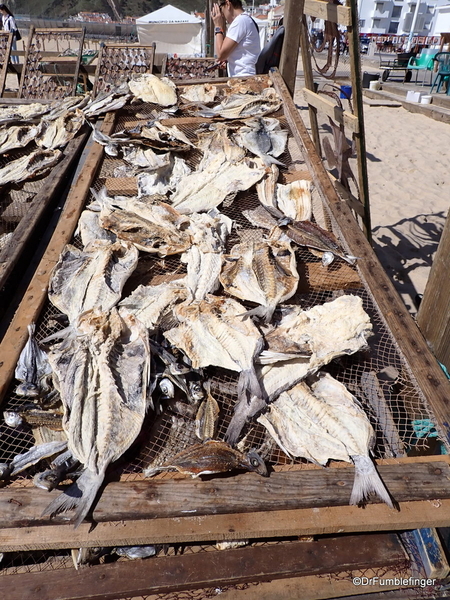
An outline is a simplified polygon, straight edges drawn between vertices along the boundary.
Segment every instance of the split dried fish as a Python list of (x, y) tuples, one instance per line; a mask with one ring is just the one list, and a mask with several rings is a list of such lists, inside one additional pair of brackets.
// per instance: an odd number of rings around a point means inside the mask
[(180, 184), (191, 172), (191, 170), (186, 161), (176, 156), (174, 157), (170, 156), (169, 161), (161, 166), (153, 169), (149, 172), (141, 173), (138, 176), (138, 197), (144, 196), (165, 195), (176, 190)]
[(360, 406), (356, 398), (349, 393), (345, 386), (328, 374), (322, 374), (310, 388), (304, 381), (285, 392), (270, 406), (268, 413), (260, 416), (257, 420), (265, 426), (282, 450), (292, 457), (303, 457), (324, 467), (330, 459), (353, 462), (355, 466), (355, 478), (349, 504), (356, 505), (366, 500), (370, 493), (375, 492), (388, 506), (393, 507), (393, 503), (370, 458), (370, 453), (375, 441), (375, 433), (364, 411)]
[(224, 442), (212, 440), (208, 440), (200, 444), (196, 444), (174, 456), (167, 464), (144, 471), (145, 476), (149, 477), (163, 470), (176, 470), (183, 474), (192, 476), (194, 478), (203, 475), (222, 473), (238, 469), (241, 470), (252, 471), (264, 476), (268, 475), (267, 468), (264, 462), (255, 451), (251, 450), (246, 454), (239, 452)]
[(37, 136), (40, 127), (36, 125), (19, 125), (17, 126), (3, 126), (0, 130), (0, 154), (3, 154), (11, 150), (19, 148), (23, 148), (29, 144)]
[(176, 86), (169, 78), (165, 77), (159, 78), (152, 74), (146, 73), (134, 77), (127, 83), (131, 92), (135, 97), (140, 99), (144, 102), (154, 103), (164, 107), (172, 106), (177, 103), (177, 97)]
[(263, 340), (259, 331), (250, 319), (246, 319), (242, 316), (245, 311), (244, 307), (236, 301), (230, 298), (208, 295), (205, 300), (192, 304), (180, 304), (174, 307), (174, 313), (181, 325), (163, 333), (167, 340), (176, 347), (181, 349), (190, 359), (194, 369), (210, 366), (217, 366), (240, 373), (238, 388), (238, 399), (244, 401), (251, 395), (261, 398), (262, 394), (260, 386), (255, 374), (254, 361), (261, 351), (263, 344)]
[(122, 156), (125, 161), (136, 168), (136, 170), (140, 169), (151, 170), (158, 169), (169, 166), (171, 162), (171, 156), (169, 152), (161, 154), (157, 154), (150, 148), (144, 148), (133, 144), (122, 148)]
[(34, 103), (30, 104), (22, 104), (13, 106), (9, 105), (4, 105), (0, 106), (0, 123), (27, 122), (42, 116), (50, 111), (52, 107), (49, 103), (45, 104), (39, 103)]
[(62, 312), (68, 316), (70, 323), (74, 323), (78, 316), (94, 307), (106, 312), (119, 302), (124, 284), (137, 266), (138, 252), (135, 246), (122, 240), (112, 244), (105, 240), (97, 240), (92, 242), (82, 251), (69, 244), (65, 248), (53, 270), (49, 286), (48, 296), (51, 302)]
[(281, 184), (277, 184), (276, 189), (276, 203), (279, 210), (285, 215), (295, 222), (302, 221), (311, 221), (312, 215), (311, 182), (307, 180), (298, 180), (285, 185)]
[(206, 103), (213, 102), (216, 96), (217, 92), (217, 86), (207, 83), (209, 84), (200, 84), (187, 86), (183, 88), (180, 94), (180, 98), (189, 102), (197, 102)]
[(43, 459), (51, 457), (63, 452), (67, 449), (67, 441), (54, 441), (34, 446), (24, 453), (15, 455), (9, 464), (2, 463), (0, 466), (0, 479), (3, 479), (14, 476), (22, 472), (28, 468), (35, 465)]
[(188, 295), (188, 291), (183, 278), (153, 286), (140, 285), (130, 295), (119, 302), (119, 309), (121, 314), (128, 313), (132, 314), (144, 324), (149, 329), (153, 329), (157, 327), (163, 315), (172, 309), (174, 305), (186, 299)]
[(116, 242), (117, 236), (113, 233), (101, 227), (99, 220), (100, 216), (99, 213), (91, 210), (84, 210), (81, 214), (79, 218), (75, 235), (80, 235), (84, 247), (97, 240), (106, 240), (112, 244)]
[(54, 150), (49, 149), (45, 150), (39, 149), (29, 154), (9, 162), (4, 167), (0, 169), (0, 186), (12, 183), (17, 183), (43, 175), (52, 167), (58, 163), (62, 156), (62, 152), (56, 149)]
[(255, 155), (260, 157), (266, 165), (274, 164), (283, 165), (277, 158), (284, 152), (286, 145), (289, 131), (281, 129), (278, 119), (270, 118), (259, 118), (247, 120), (245, 125), (240, 128), (236, 136), (240, 145), (242, 145)]
[(295, 255), (289, 242), (275, 241), (269, 240), (265, 242), (252, 242), (245, 244), (236, 244), (232, 249), (231, 254), (224, 256), (224, 264), (219, 278), (226, 292), (238, 298), (260, 304), (258, 308), (248, 311), (246, 315), (254, 315), (269, 323), (272, 318), (273, 312), (279, 303), (293, 296), (297, 288), (299, 277), (297, 272)]
[(256, 95), (244, 94), (234, 94), (226, 98), (218, 105), (212, 108), (202, 107), (197, 112), (198, 115), (208, 118), (221, 117), (227, 119), (236, 119), (248, 117), (261, 117), (276, 111), (282, 106), (282, 101), (280, 97), (273, 88), (266, 88), (261, 93)]
[[(237, 403), (233, 416), (227, 430), (226, 439), (230, 444), (235, 444), (246, 422), (266, 407), (266, 401), (271, 402), (281, 394), (338, 357), (347, 354), (352, 354), (367, 348), (367, 338), (373, 333), (369, 317), (363, 308), (361, 298), (350, 295), (345, 295), (335, 300), (303, 311), (300, 306), (283, 310), (284, 314), (279, 325), (265, 335), (265, 340), (268, 347), (258, 355), (257, 361), (263, 365), (256, 367), (257, 378), (265, 394), (251, 396), (248, 400)], [(298, 348), (298, 358), (291, 359), (295, 343)], [(288, 352), (284, 357), (280, 349), (281, 344), (288, 346)], [(273, 339), (277, 340), (275, 351), (272, 351), (271, 344)]]
[(173, 206), (182, 214), (190, 214), (196, 212), (205, 212), (220, 205), (227, 197), (233, 198), (238, 191), (247, 190), (261, 179), (265, 172), (265, 168), (259, 158), (254, 161), (245, 160), (234, 165), (224, 161), (217, 170), (211, 164), (202, 171), (196, 171), (184, 178), (183, 183), (171, 198)]
[(129, 93), (128, 85), (125, 83), (114, 91), (102, 93), (90, 102), (89, 102), (87, 106), (83, 108), (83, 112), (86, 118), (89, 118), (103, 114), (107, 112), (118, 110), (124, 106), (131, 97)]
[(43, 514), (53, 516), (62, 512), (74, 510), (74, 526), (78, 526), (87, 515), (102, 483), (108, 465), (119, 458), (132, 444), (140, 432), (147, 407), (147, 393), (150, 375), (150, 350), (146, 328), (132, 316), (121, 316), (114, 307), (109, 313), (101, 309), (85, 312), (78, 320), (76, 330), (69, 331), (65, 339), (51, 348), (50, 359), (53, 368), (55, 385), (59, 389), (64, 407), (63, 425), (68, 439), (68, 447), (72, 454), (84, 467), (82, 474), (72, 486), (48, 505)]
[(164, 126), (159, 121), (155, 121), (151, 127), (143, 127), (139, 136), (144, 140), (150, 140), (157, 142), (156, 147), (159, 149), (165, 149), (175, 151), (184, 151), (195, 146), (183, 132), (176, 126)]
[(34, 323), (27, 326), (28, 332), (28, 339), (20, 355), (14, 374), (16, 379), (22, 382), (15, 388), (15, 393), (20, 396), (34, 398), (38, 397), (49, 390), (49, 381), (52, 371), (46, 352), (40, 348), (34, 336), (36, 327)]
[(223, 162), (228, 162), (234, 164), (240, 163), (244, 158), (246, 154), (245, 149), (238, 145), (231, 134), (233, 130), (228, 124), (220, 123), (209, 124), (207, 129), (203, 125), (196, 131), (198, 140), (197, 147), (202, 150), (203, 156), (197, 170), (202, 171), (208, 168), (212, 164), (211, 170), (219, 168)]
[(37, 145), (42, 148), (56, 149), (64, 146), (74, 137), (84, 124), (84, 116), (81, 110), (77, 109), (74, 111), (68, 112), (53, 120), (48, 120), (44, 117), (41, 121), (39, 131), (35, 140)]

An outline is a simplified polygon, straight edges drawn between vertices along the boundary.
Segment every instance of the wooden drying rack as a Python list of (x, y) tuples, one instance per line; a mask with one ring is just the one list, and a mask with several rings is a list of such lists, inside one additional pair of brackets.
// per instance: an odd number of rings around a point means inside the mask
[[(370, 503), (363, 509), (347, 505), (354, 476), (354, 468), (340, 464), (324, 469), (311, 467), (276, 469), (267, 480), (249, 472), (230, 478), (213, 478), (208, 481), (179, 480), (178, 476), (146, 480), (108, 482), (93, 512), (95, 526), (85, 522), (76, 530), (60, 518), (51, 521), (39, 516), (56, 491), (49, 493), (14, 483), (0, 491), (0, 551), (14, 551), (162, 543), (213, 542), (217, 540), (279, 538), (340, 534), (337, 538), (316, 541), (314, 549), (302, 542), (264, 548), (253, 546), (220, 554), (220, 562), (210, 553), (177, 557), (165, 557), (151, 566), (152, 578), (147, 577), (148, 563), (118, 563), (92, 567), (81, 574), (66, 569), (2, 577), (1, 582), (9, 600), (30, 597), (39, 590), (39, 599), (66, 598), (113, 598), (218, 585), (272, 580), (305, 576), (311, 589), (320, 587), (316, 574), (380, 566), (398, 568), (406, 562), (395, 535), (379, 532), (447, 526), (450, 506), (450, 465), (447, 455), (379, 460), (377, 464), (384, 481), (399, 503), (399, 511), (380, 503)], [(359, 257), (357, 269), (360, 280), (372, 293), (434, 416), (436, 429), (447, 446), (449, 438), (448, 409), (450, 385), (383, 269), (346, 203), (339, 199), (279, 73), (270, 74), (274, 86), (283, 99), (284, 113), (296, 141), (302, 151), (316, 188), (345, 236), (347, 251)], [(71, 188), (52, 238), (0, 345), (0, 399), (4, 396), (12, 379), (18, 357), (27, 339), (27, 325), (37, 319), (46, 300), (50, 274), (64, 246), (72, 237), (87, 194), (93, 182), (103, 154), (103, 146), (94, 143), (78, 177)], [(102, 133), (111, 134), (114, 128), (115, 114), (107, 114), (102, 125)], [(358, 533), (358, 554), (353, 551), (348, 535)], [(273, 580), (268, 593), (283, 593)], [(245, 598), (258, 598), (256, 587), (254, 594), (246, 590)], [(293, 589), (300, 584), (292, 580)]]

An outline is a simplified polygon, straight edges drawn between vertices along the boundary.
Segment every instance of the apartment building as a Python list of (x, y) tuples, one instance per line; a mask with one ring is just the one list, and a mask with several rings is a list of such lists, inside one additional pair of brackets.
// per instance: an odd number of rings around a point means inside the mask
[(364, 34), (393, 35), (406, 35), (410, 33), (417, 4), (419, 2), (419, 6), (417, 18), (413, 33), (420, 36), (434, 35), (435, 23), (439, 11), (438, 7), (448, 6), (448, 0), (358, 0), (360, 32)]

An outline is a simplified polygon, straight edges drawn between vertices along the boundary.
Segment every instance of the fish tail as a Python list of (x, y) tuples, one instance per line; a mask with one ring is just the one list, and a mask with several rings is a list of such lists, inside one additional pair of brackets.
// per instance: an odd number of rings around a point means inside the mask
[(245, 312), (237, 316), (241, 316), (245, 319), (252, 316), (255, 316), (262, 320), (266, 323), (269, 323), (271, 320), (276, 307), (276, 306), (267, 305), (269, 306), (261, 305)]
[(90, 510), (104, 478), (104, 473), (95, 473), (91, 471), (85, 470), (76, 482), (50, 503), (43, 512), (41, 516), (48, 516), (53, 517), (59, 514), (71, 511), (76, 511), (72, 521), (75, 529), (81, 524)]
[(395, 507), (392, 499), (377, 471), (375, 465), (369, 456), (351, 456), (355, 466), (355, 476), (349, 504), (352, 505), (357, 505), (366, 500), (370, 493), (374, 493), (391, 508)]
[(260, 155), (260, 157), (265, 165), (268, 166), (272, 166), (270, 165), (274, 164), (285, 167), (286, 165), (272, 156), (267, 154), (262, 154), (264, 155)]

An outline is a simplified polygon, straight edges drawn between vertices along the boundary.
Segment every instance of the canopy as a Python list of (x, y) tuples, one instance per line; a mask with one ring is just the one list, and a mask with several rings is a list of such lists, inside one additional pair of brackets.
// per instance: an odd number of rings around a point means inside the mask
[(139, 43), (144, 44), (150, 44), (155, 42), (157, 53), (177, 54), (183, 56), (190, 56), (201, 55), (202, 51), (202, 20), (171, 5), (167, 5), (160, 9), (137, 19), (136, 21)]

